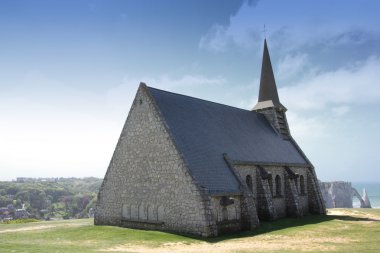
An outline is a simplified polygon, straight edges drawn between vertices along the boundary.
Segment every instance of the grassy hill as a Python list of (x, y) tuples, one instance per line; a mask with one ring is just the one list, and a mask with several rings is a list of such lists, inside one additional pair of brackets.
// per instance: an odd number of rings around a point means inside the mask
[(93, 219), (87, 219), (56, 221), (47, 221), (22, 224), (0, 224), (0, 252), (153, 252), (163, 253), (168, 252), (292, 252), (306, 251), (311, 252), (380, 252), (380, 209), (330, 209), (327, 216), (308, 216), (301, 219), (286, 218), (270, 223), (262, 223), (261, 227), (255, 231), (241, 233), (229, 236), (208, 239), (194, 238), (162, 232), (136, 230), (124, 228), (104, 226), (93, 226)]

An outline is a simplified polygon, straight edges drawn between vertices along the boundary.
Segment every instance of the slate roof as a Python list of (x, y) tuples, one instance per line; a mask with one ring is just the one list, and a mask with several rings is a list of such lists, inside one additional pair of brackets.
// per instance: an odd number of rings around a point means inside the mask
[(179, 150), (182, 154), (193, 176), (198, 184), (208, 189), (211, 194), (216, 194), (224, 192), (239, 192), (239, 183), (224, 160), (222, 154), (226, 152), (232, 160), (248, 161), (262, 163), (308, 164), (292, 143), (278, 135), (263, 115), (259, 113), (186, 96), (147, 87), (153, 97), (164, 119)]

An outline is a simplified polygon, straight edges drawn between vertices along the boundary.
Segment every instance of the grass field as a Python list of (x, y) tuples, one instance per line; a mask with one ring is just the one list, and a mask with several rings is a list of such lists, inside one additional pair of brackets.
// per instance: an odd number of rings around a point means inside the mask
[(21, 224), (0, 224), (0, 252), (152, 252), (195, 252), (199, 253), (208, 252), (296, 252), (304, 251), (309, 252), (380, 252), (380, 209), (330, 209), (327, 216), (308, 216), (301, 219), (283, 219), (270, 223), (262, 223), (258, 230), (251, 232), (245, 232), (227, 236), (209, 239), (195, 238), (154, 231), (143, 231), (116, 227), (100, 226), (93, 226), (93, 219), (40, 222)]

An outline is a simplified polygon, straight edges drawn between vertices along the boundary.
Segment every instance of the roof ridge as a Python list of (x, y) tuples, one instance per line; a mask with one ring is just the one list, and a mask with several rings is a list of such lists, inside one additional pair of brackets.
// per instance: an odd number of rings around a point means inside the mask
[(257, 112), (246, 109), (241, 108), (216, 102), (204, 99), (198, 98), (191, 96), (177, 93), (160, 89), (149, 86), (147, 86), (147, 88), (152, 89), (163, 92), (168, 93), (175, 95), (186, 97), (196, 100), (200, 100), (206, 102), (211, 103), (228, 107), (235, 109), (236, 109), (244, 111), (252, 112), (257, 113)]

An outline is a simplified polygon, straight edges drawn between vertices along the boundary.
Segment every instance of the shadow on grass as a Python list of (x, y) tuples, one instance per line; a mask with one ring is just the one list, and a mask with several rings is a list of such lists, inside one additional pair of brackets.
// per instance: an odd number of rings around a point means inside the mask
[(348, 216), (344, 215), (346, 216), (334, 215), (329, 215), (329, 216), (334, 218), (335, 219), (349, 221), (367, 221), (380, 222), (380, 220), (379, 219), (363, 218), (351, 216)]
[(361, 218), (352, 216), (342, 215), (308, 215), (301, 218), (285, 218), (274, 221), (268, 222), (262, 222), (258, 228), (253, 231), (244, 231), (212, 238), (207, 238), (197, 237), (196, 239), (211, 243), (214, 243), (226, 240), (233, 239), (249, 237), (263, 234), (271, 232), (294, 227), (298, 227), (326, 222), (334, 220), (349, 221), (371, 221), (380, 222), (380, 220), (371, 219), (367, 218)]

